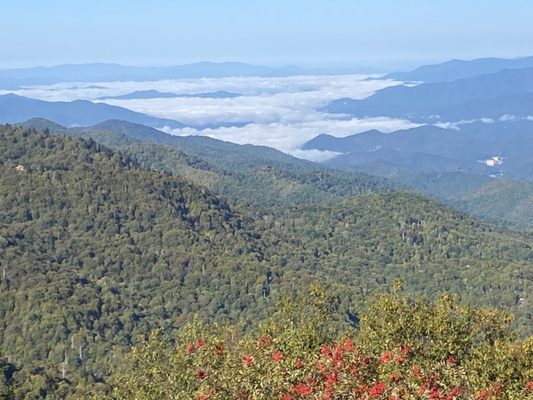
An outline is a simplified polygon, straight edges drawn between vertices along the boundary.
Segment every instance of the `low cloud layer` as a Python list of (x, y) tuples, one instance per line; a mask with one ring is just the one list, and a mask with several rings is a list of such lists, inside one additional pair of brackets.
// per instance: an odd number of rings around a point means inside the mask
[(389, 132), (419, 126), (405, 120), (396, 120), (388, 118), (348, 119), (336, 119), (328, 114), (317, 113), (315, 120), (309, 118), (303, 121), (291, 122), (254, 123), (241, 127), (225, 127), (214, 129), (206, 129), (199, 131), (191, 128), (177, 129), (172, 130), (167, 128), (162, 129), (168, 133), (176, 135), (192, 135), (199, 134), (240, 144), (247, 144), (266, 145), (305, 159), (305, 153), (297, 151), (301, 145), (322, 133), (327, 133), (337, 137), (343, 137), (373, 129), (377, 129), (383, 132)]
[[(377, 90), (396, 84), (392, 81), (365, 80), (365, 76), (348, 75), (344, 76), (304, 76), (265, 78), (229, 78), (161, 81), (153, 82), (113, 82), (85, 84), (72, 83), (30, 88), (17, 91), (19, 95), (51, 101), (69, 101), (80, 99), (95, 101), (100, 97), (121, 95), (135, 91), (152, 89), (179, 94), (190, 94), (223, 90), (244, 94), (240, 97), (223, 99), (201, 98), (169, 98), (125, 100), (104, 100), (108, 103), (159, 117), (173, 119), (191, 126), (185, 129), (173, 130), (161, 126), (166, 132), (177, 135), (202, 135), (242, 144), (267, 145), (299, 157), (321, 161), (336, 155), (297, 150), (302, 144), (320, 134), (325, 133), (340, 137), (375, 129), (386, 132), (418, 126), (408, 121), (385, 118), (359, 119), (316, 111), (332, 100), (344, 97), (358, 99), (367, 97)], [(221, 125), (225, 127), (214, 128)]]

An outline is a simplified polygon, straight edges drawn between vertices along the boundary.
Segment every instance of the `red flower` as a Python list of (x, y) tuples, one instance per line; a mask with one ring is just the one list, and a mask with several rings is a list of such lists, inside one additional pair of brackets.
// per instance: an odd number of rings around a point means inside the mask
[(295, 364), (295, 368), (299, 369), (303, 368), (305, 364), (303, 360), (299, 359), (298, 359)]
[(381, 383), (377, 383), (372, 387), (371, 387), (369, 391), (369, 395), (372, 397), (379, 397), (385, 393), (386, 392), (386, 388), (385, 384)]
[(381, 362), (383, 363), (387, 363), (393, 360), (393, 356), (392, 352), (386, 352), (384, 353), (383, 353), (380, 359)]
[(277, 351), (275, 351), (272, 356), (273, 363), (274, 362), (279, 362), (283, 360), (283, 356), (281, 352)]
[(391, 374), (390, 380), (393, 382), (398, 382), (401, 378), (399, 374), (393, 374), (392, 376)]
[(190, 343), (185, 346), (185, 347), (187, 354), (191, 355), (192, 353), (193, 355), (195, 348), (194, 350), (194, 345), (191, 343)]
[(259, 339), (258, 345), (259, 347), (263, 347), (269, 345), (271, 345), (273, 342), (272, 338), (270, 336), (266, 335), (261, 335), (261, 336)]
[(196, 371), (195, 376), (198, 378), (196, 379), (202, 380), (206, 378), (207, 373), (203, 370), (200, 369)]
[(490, 396), (490, 392), (487, 390), (483, 390), (479, 392), (476, 397), (476, 400), (485, 400), (489, 398)]
[(337, 378), (335, 374), (331, 374), (326, 377), (328, 383), (333, 384), (337, 382)]
[(405, 362), (405, 358), (403, 356), (399, 355), (397, 356), (396, 357), (396, 361), (401, 364)]
[(205, 395), (201, 394), (198, 398), (198, 400), (206, 400), (207, 398)]
[(414, 377), (416, 378), (420, 378), (421, 376), (421, 371), (419, 367), (420, 366), (414, 365), (412, 368), (412, 372)]
[(533, 391), (533, 381), (529, 381), (526, 386), (526, 390), (531, 391)]
[(203, 339), (199, 339), (198, 341), (197, 339), (196, 346), (199, 350), (200, 349), (204, 347), (205, 347), (206, 343)]
[(412, 353), (412, 349), (407, 345), (403, 345), (401, 350), (404, 355), (410, 355)]
[(429, 399), (433, 399), (433, 400), (437, 399), (437, 400), (441, 398), (441, 396), (440, 389), (437, 387), (432, 387), (430, 391), (429, 398)]
[(253, 365), (255, 363), (255, 359), (252, 354), (248, 354), (244, 356), (242, 360), (243, 360), (244, 364), (249, 367)]
[(449, 364), (453, 364), (452, 365), (457, 363), (458, 360), (455, 357), (451, 356), (445, 361)]
[(321, 354), (326, 357), (330, 356), (331, 355), (331, 351), (330, 347), (326, 346), (322, 346), (321, 349)]
[(345, 350), (348, 351), (352, 351), (353, 349), (353, 344), (351, 340), (349, 339), (347, 339), (344, 343), (343, 345)]
[(298, 384), (294, 386), (294, 390), (298, 393), (303, 396), (307, 396), (312, 393), (312, 388), (309, 386), (302, 384)]
[(446, 400), (453, 400), (460, 396), (462, 392), (462, 390), (460, 387), (456, 387), (443, 399)]

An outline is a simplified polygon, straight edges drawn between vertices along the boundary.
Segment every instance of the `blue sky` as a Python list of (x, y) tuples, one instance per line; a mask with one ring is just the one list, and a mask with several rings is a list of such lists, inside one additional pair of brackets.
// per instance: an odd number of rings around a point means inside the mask
[(218, 0), (173, 1), (167, 0), (2, 0), (2, 24), (0, 46), (0, 68), (91, 62), (114, 62), (136, 65), (166, 65), (208, 60), (213, 61), (231, 60), (272, 65), (296, 64), (306, 66), (355, 66), (398, 67), (453, 58), (473, 58), (485, 56), (513, 57), (533, 54), (533, 2), (529, 0), (304, 0)]

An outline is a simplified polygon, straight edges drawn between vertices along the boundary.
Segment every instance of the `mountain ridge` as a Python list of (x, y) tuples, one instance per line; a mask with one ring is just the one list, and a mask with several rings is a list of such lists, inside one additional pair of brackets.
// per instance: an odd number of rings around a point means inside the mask
[(61, 125), (72, 126), (87, 126), (96, 124), (111, 119), (121, 119), (161, 128), (165, 126), (173, 128), (182, 128), (186, 126), (178, 121), (154, 117), (149, 115), (135, 112), (128, 109), (103, 103), (95, 103), (85, 100), (77, 100), (70, 102), (51, 102), (15, 95), (17, 94), (10, 94), (0, 95), (0, 123), (20, 123), (33, 118), (38, 117), (48, 119)]
[(409, 71), (395, 72), (384, 75), (381, 79), (391, 79), (403, 81), (440, 82), (468, 78), (488, 73), (495, 73), (505, 69), (518, 69), (522, 68), (533, 67), (533, 56), (522, 57), (509, 59), (492, 57), (467, 60), (454, 59), (441, 63), (421, 66), (413, 70)]

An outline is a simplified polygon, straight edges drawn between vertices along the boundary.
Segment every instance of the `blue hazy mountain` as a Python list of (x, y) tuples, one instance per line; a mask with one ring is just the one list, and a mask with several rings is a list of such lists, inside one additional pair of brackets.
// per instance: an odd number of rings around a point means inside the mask
[(237, 62), (201, 62), (182, 65), (157, 67), (138, 67), (104, 63), (82, 64), (69, 64), (46, 67), (41, 67), (0, 70), (0, 88), (14, 90), (23, 86), (52, 84), (62, 82), (101, 82), (124, 81), (154, 81), (166, 79), (186, 79), (209, 78), (238, 77), (279, 77), (308, 74), (323, 75), (338, 75), (362, 73), (372, 73), (381, 72), (365, 68), (358, 67), (338, 68), (302, 68), (294, 66), (275, 67), (255, 65)]
[(136, 91), (129, 93), (121, 95), (113, 96), (105, 96), (98, 98), (101, 100), (105, 100), (114, 99), (119, 100), (142, 99), (168, 98), (174, 98), (179, 96), (174, 93), (162, 92), (155, 90), (145, 90), (141, 91)]
[(438, 64), (422, 66), (412, 71), (400, 72), (396, 72), (385, 75), (383, 79), (392, 79), (402, 81), (411, 81), (434, 82), (450, 81), (472, 77), (483, 74), (492, 73), (496, 73), (505, 69), (519, 69), (533, 67), (533, 56), (527, 57), (510, 59), (494, 58), (485, 58), (470, 60), (452, 60)]
[(473, 120), (485, 118), (499, 119), (500, 118), (526, 118), (533, 115), (533, 92), (521, 93), (508, 95), (504, 95), (493, 98), (483, 99), (473, 99), (451, 107), (445, 108), (439, 111), (439, 119), (443, 121), (450, 121)]
[(32, 118), (44, 118), (65, 126), (88, 126), (97, 124), (110, 119), (118, 119), (154, 127), (160, 127), (167, 126), (173, 128), (181, 128), (185, 126), (179, 122), (172, 120), (153, 117), (148, 115), (132, 111), (124, 108), (101, 103), (93, 103), (89, 101), (82, 100), (78, 100), (71, 102), (51, 102), (23, 97), (12, 94), (0, 95), (0, 123), (17, 123), (25, 121)]
[(303, 145), (301, 149), (308, 150), (314, 149), (344, 153), (325, 163), (332, 167), (358, 170), (389, 177), (400, 175), (433, 172), (446, 172), (461, 171), (489, 176), (494, 175), (523, 180), (533, 181), (533, 155), (530, 151), (533, 147), (533, 121), (525, 120), (499, 121), (492, 123), (473, 123), (461, 125), (459, 129), (444, 129), (430, 125), (385, 134), (375, 130), (342, 138), (338, 138), (328, 135), (320, 135)]
[(203, 93), (183, 94), (178, 94), (166, 92), (160, 92), (156, 90), (144, 90), (142, 91), (137, 91), (129, 93), (123, 95), (113, 96), (106, 96), (99, 98), (102, 100), (115, 99), (119, 100), (142, 99), (171, 98), (207, 98), (218, 99), (233, 98), (243, 96), (239, 93), (225, 91), (207, 92)]
[[(471, 119), (471, 115), (484, 114), (484, 117), (498, 118), (505, 114), (514, 114), (515, 108), (524, 109), (518, 100), (509, 101), (500, 101), (498, 107), (492, 106), (486, 111), (482, 102), (475, 108), (476, 104), (475, 100), (486, 99), (495, 99), (499, 97), (519, 95), (533, 92), (533, 68), (505, 70), (494, 74), (487, 74), (472, 78), (458, 80), (450, 82), (428, 83), (412, 86), (396, 86), (383, 89), (368, 98), (357, 100), (346, 98), (336, 100), (328, 104), (323, 110), (332, 113), (350, 114), (359, 117), (365, 117), (384, 116), (410, 119), (423, 122), (442, 113), (455, 109), (453, 113), (456, 119)], [(489, 109), (493, 115), (488, 115)]]
[(259, 66), (236, 62), (213, 63), (209, 61), (183, 65), (163, 67), (137, 67), (103, 63), (87, 64), (70, 64), (46, 67), (0, 70), (0, 87), (13, 88), (24, 85), (47, 84), (62, 82), (150, 81), (170, 79), (217, 78), (235, 76), (286, 76), (302, 74), (304, 70), (294, 66), (278, 67)]

